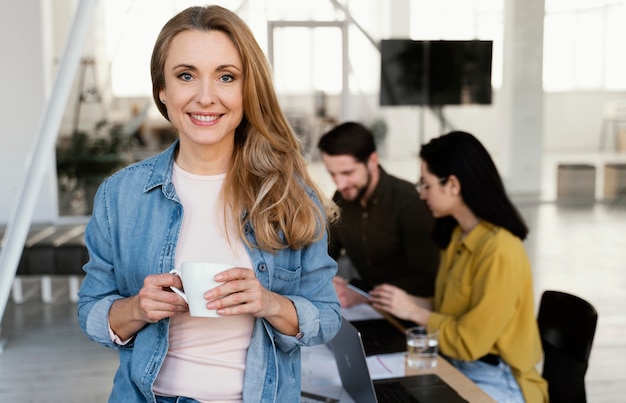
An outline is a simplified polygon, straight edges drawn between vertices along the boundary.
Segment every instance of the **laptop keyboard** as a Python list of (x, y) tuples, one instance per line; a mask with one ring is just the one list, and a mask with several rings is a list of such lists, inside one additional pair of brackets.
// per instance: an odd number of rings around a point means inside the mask
[(419, 401), (407, 391), (403, 385), (399, 382), (385, 382), (383, 383), (377, 383), (375, 386), (375, 390), (378, 402), (381, 403), (419, 403)]

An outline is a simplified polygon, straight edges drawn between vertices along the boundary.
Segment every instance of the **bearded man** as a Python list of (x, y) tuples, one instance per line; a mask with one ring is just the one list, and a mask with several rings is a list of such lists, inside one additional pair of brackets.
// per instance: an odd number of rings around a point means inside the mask
[(337, 188), (333, 198), (341, 210), (341, 219), (330, 228), (329, 254), (337, 260), (341, 258), (348, 259), (358, 278), (334, 277), (334, 284), (342, 306), (349, 307), (367, 301), (366, 294), (358, 293), (351, 285), (356, 285), (365, 291), (384, 283), (395, 285), (414, 295), (431, 298), (434, 293), (434, 281), (438, 267), (439, 251), (430, 238), (433, 222), (432, 216), (419, 196), (414, 184), (386, 173), (379, 163), (379, 157), (372, 132), (358, 122), (345, 122), (335, 127), (321, 137), (318, 144), (322, 159)]

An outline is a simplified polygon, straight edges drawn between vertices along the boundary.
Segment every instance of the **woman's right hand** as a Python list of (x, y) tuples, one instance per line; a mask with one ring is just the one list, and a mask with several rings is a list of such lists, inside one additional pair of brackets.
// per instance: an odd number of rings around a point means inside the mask
[[(388, 284), (383, 284), (374, 288), (370, 293), (372, 306), (377, 309), (387, 312), (401, 319), (409, 320), (422, 325), (426, 324), (431, 313), (429, 309), (424, 308), (423, 304), (419, 302), (416, 298), (398, 287)], [(422, 299), (426, 302), (428, 300)]]
[(172, 291), (170, 287), (174, 287), (182, 289), (182, 282), (180, 277), (169, 273), (150, 275), (144, 279), (144, 283), (137, 296), (135, 317), (148, 323), (154, 323), (162, 319), (170, 317), (179, 312), (183, 312), (188, 311), (188, 305), (181, 297)]
[(109, 326), (118, 337), (123, 340), (128, 339), (134, 335), (148, 323), (155, 323), (162, 319), (170, 317), (178, 313), (189, 311), (186, 302), (168, 287), (172, 286), (182, 288), (180, 277), (169, 273), (150, 275), (145, 277), (143, 286), (137, 295), (115, 301), (109, 313)]

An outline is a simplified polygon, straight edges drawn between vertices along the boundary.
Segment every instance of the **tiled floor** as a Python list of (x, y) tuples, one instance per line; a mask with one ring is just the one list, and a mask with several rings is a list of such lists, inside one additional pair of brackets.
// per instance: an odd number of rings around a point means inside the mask
[[(598, 203), (592, 205), (572, 206), (549, 203), (517, 202), (531, 229), (526, 245), (533, 267), (537, 302), (543, 290), (550, 289), (564, 290), (581, 296), (593, 304), (599, 312), (599, 321), (587, 377), (588, 401), (592, 403), (611, 403), (623, 401), (626, 394), (626, 201), (613, 205)], [(2, 323), (1, 335), (6, 343), (0, 357), (0, 402), (105, 402), (112, 383), (112, 376), (117, 364), (117, 354), (87, 340), (77, 325), (76, 307), (67, 297), (67, 280), (58, 277), (54, 282), (56, 292), (56, 303), (42, 304), (37, 293), (21, 306), (9, 301)], [(418, 166), (416, 161), (386, 162), (388, 171), (411, 180), (417, 179)], [(332, 183), (319, 163), (312, 163), (311, 171), (325, 190), (332, 191)], [(37, 287), (36, 279), (26, 280), (25, 287)]]

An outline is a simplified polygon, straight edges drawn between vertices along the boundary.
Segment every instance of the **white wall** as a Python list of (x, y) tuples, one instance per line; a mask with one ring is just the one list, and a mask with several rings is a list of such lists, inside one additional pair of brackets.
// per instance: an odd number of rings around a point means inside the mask
[[(545, 95), (545, 128), (546, 136), (544, 140), (544, 151), (549, 152), (556, 152), (569, 151), (576, 152), (592, 150), (596, 152), (599, 148), (600, 137), (605, 107), (612, 102), (620, 102), (626, 105), (626, 92), (582, 91), (581, 92), (549, 93)], [(626, 130), (626, 125), (622, 125), (622, 130)]]
[[(46, 11), (42, 3), (50, 3), (40, 0), (25, 0), (21, 1), (0, 1), (0, 51), (3, 61), (0, 65), (0, 87), (3, 95), (0, 99), (0, 173), (1, 181), (0, 202), (0, 223), (6, 223), (16, 206), (17, 199), (34, 143), (41, 115), (50, 89), (47, 68), (49, 62), (45, 44), (48, 36), (48, 24), (44, 24)], [(33, 219), (39, 221), (48, 221), (56, 217), (56, 188), (54, 164), (52, 160), (42, 187)]]

